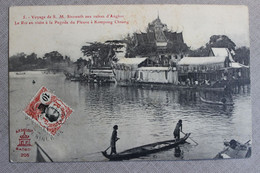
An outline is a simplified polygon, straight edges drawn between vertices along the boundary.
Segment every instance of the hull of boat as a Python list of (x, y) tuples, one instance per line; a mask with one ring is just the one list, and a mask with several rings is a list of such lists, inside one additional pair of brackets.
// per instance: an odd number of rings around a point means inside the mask
[(205, 99), (201, 97), (200, 96), (200, 100), (205, 103), (209, 104), (218, 105), (222, 105), (231, 106), (234, 104), (232, 103), (226, 103), (215, 101), (210, 101)]
[(154, 153), (169, 149), (173, 148), (179, 145), (180, 144), (184, 144), (190, 135), (190, 133), (187, 133), (185, 136), (177, 141), (173, 140), (169, 140), (145, 145), (138, 147), (132, 148), (114, 155), (109, 155), (105, 152), (102, 152), (103, 155), (110, 160), (118, 160), (116, 161), (123, 160), (128, 160), (133, 158), (137, 158), (143, 156)]
[(229, 146), (219, 153), (213, 158), (218, 159), (237, 158), (247, 158), (251, 157), (251, 144), (248, 143), (241, 145), (240, 142), (238, 146), (234, 148), (233, 146), (233, 148)]

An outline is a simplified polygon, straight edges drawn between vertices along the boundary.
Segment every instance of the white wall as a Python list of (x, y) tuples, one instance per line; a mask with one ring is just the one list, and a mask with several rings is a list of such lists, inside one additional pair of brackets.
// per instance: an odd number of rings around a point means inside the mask
[[(138, 70), (139, 76), (139, 80), (140, 82), (157, 83), (168, 83), (177, 84), (178, 82), (178, 75), (177, 71), (162, 71), (164, 70), (157, 71), (141, 70), (139, 72)], [(143, 79), (141, 79), (141, 73), (143, 73)]]

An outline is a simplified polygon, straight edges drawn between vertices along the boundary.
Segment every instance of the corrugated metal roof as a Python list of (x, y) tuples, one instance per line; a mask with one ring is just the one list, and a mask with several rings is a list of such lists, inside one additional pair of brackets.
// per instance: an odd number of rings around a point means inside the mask
[(222, 57), (185, 57), (181, 59), (178, 63), (178, 65), (205, 65), (209, 64), (224, 63), (224, 62), (226, 58), (227, 57), (220, 56)]
[(211, 48), (214, 55), (214, 56), (218, 57), (216, 56), (225, 56), (230, 58), (228, 59), (232, 62), (234, 62), (233, 58), (228, 48)]
[(146, 60), (147, 58), (148, 57), (144, 57), (142, 58), (124, 58), (118, 59), (120, 60), (116, 63), (119, 64), (124, 64), (129, 65), (134, 64), (132, 65), (137, 64), (139, 64)]
[(229, 54), (228, 55), (229, 50), (226, 49), (228, 48), (211, 48), (214, 55), (215, 56), (228, 56)]

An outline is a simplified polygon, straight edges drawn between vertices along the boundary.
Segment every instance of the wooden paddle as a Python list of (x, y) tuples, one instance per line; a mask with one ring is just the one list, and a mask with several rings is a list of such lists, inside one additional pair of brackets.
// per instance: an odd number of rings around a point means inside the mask
[[(190, 139), (195, 143), (196, 143), (197, 146), (199, 144), (190, 137), (188, 138)], [(181, 131), (185, 136), (187, 134)]]
[[(102, 152), (105, 152), (112, 146), (110, 145), (107, 149)], [(116, 142), (117, 141), (121, 138), (117, 138)]]
[(112, 146), (109, 146), (106, 150), (102, 151), (105, 152)]
[(248, 140), (244, 145), (250, 142), (252, 140)]

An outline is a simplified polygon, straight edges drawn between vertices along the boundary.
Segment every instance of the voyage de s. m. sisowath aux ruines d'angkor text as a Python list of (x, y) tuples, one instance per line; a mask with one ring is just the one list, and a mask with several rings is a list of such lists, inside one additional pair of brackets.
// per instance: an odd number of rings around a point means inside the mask
[(9, 21), (9, 66), (10, 162), (53, 162), (76, 161), (112, 161), (135, 160), (177, 160), (247, 158), (251, 156), (252, 124), (250, 86), (250, 64), (248, 10), (246, 6), (196, 5), (97, 5), (93, 6), (49, 6), (11, 7)]

